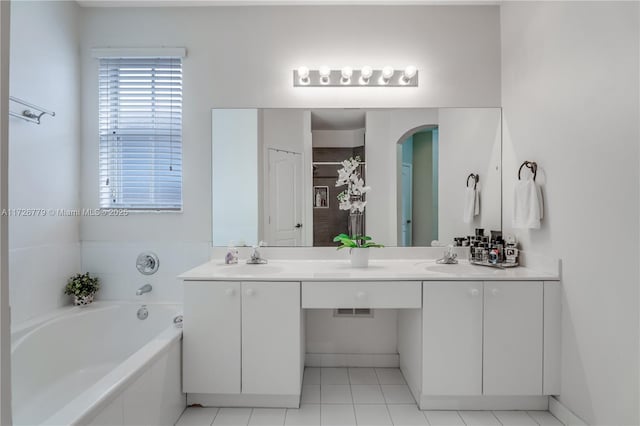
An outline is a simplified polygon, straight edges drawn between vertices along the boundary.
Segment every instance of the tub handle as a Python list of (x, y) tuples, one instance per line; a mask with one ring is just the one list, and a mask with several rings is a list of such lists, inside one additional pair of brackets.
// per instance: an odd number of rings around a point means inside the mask
[(183, 315), (177, 315), (173, 320), (174, 326), (177, 328), (182, 328), (183, 326)]

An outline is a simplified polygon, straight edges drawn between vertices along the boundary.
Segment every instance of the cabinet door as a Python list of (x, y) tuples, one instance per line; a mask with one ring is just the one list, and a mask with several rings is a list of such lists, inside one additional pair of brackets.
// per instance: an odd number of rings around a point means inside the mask
[(241, 349), (240, 345), (241, 321), (240, 305), (241, 301), (240, 282), (185, 281), (184, 286), (183, 364), (183, 391), (191, 393), (240, 393), (240, 365)]
[(295, 395), (300, 393), (301, 385), (301, 322), (300, 283), (283, 282), (243, 282), (242, 287), (242, 393), (253, 394)]
[(483, 394), (488, 395), (542, 395), (543, 313), (543, 291), (542, 282), (484, 282), (484, 339)]
[(482, 297), (483, 287), (481, 282), (424, 282), (423, 290), (423, 395), (480, 395), (482, 391), (482, 330), (483, 310)]

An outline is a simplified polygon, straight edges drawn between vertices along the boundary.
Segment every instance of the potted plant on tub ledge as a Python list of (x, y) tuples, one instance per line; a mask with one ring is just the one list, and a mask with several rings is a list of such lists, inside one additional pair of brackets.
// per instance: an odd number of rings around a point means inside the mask
[(100, 286), (98, 277), (91, 277), (88, 272), (83, 274), (77, 274), (70, 278), (69, 279), (64, 292), (65, 294), (74, 296), (74, 305), (79, 306), (86, 306), (93, 302), (94, 297)]
[(338, 179), (336, 182), (336, 187), (347, 185), (347, 189), (342, 192), (337, 196), (340, 210), (349, 210), (349, 234), (339, 234), (332, 241), (342, 243), (337, 249), (349, 248), (352, 267), (367, 267), (369, 259), (369, 248), (374, 247), (383, 247), (383, 245), (373, 242), (370, 236), (365, 235), (364, 230), (364, 212), (367, 201), (364, 200), (364, 195), (372, 189), (368, 186), (365, 186), (364, 180), (362, 179), (358, 170), (360, 163), (360, 158), (356, 156), (342, 162), (343, 169), (338, 170)]

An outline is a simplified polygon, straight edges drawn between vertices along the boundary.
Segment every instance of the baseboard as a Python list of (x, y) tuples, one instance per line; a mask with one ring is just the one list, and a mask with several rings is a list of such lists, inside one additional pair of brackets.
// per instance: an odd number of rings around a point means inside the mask
[(549, 411), (565, 425), (568, 426), (585, 426), (589, 424), (587, 423), (562, 404), (559, 400), (554, 397), (549, 397)]
[(245, 394), (207, 394), (189, 393), (187, 396), (187, 405), (199, 405), (207, 407), (244, 407), (267, 408), (299, 408), (300, 399), (300, 395), (267, 395)]
[(367, 367), (390, 368), (398, 368), (400, 364), (398, 354), (341, 354), (319, 353), (307, 353), (305, 356), (305, 366), (310, 367)]
[(549, 397), (545, 396), (431, 396), (421, 395), (419, 406), (421, 410), (547, 410)]

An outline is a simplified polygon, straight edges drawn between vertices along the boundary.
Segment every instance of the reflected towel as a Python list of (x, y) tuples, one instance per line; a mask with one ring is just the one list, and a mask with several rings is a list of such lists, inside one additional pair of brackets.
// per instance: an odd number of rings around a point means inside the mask
[(472, 223), (474, 216), (479, 215), (480, 211), (479, 195), (479, 191), (476, 190), (468, 186), (465, 191), (464, 207), (463, 214), (463, 223)]
[(541, 189), (532, 178), (522, 180), (518, 180), (515, 185), (514, 192), (513, 228), (535, 229), (539, 229), (541, 220), (543, 217), (543, 201)]

